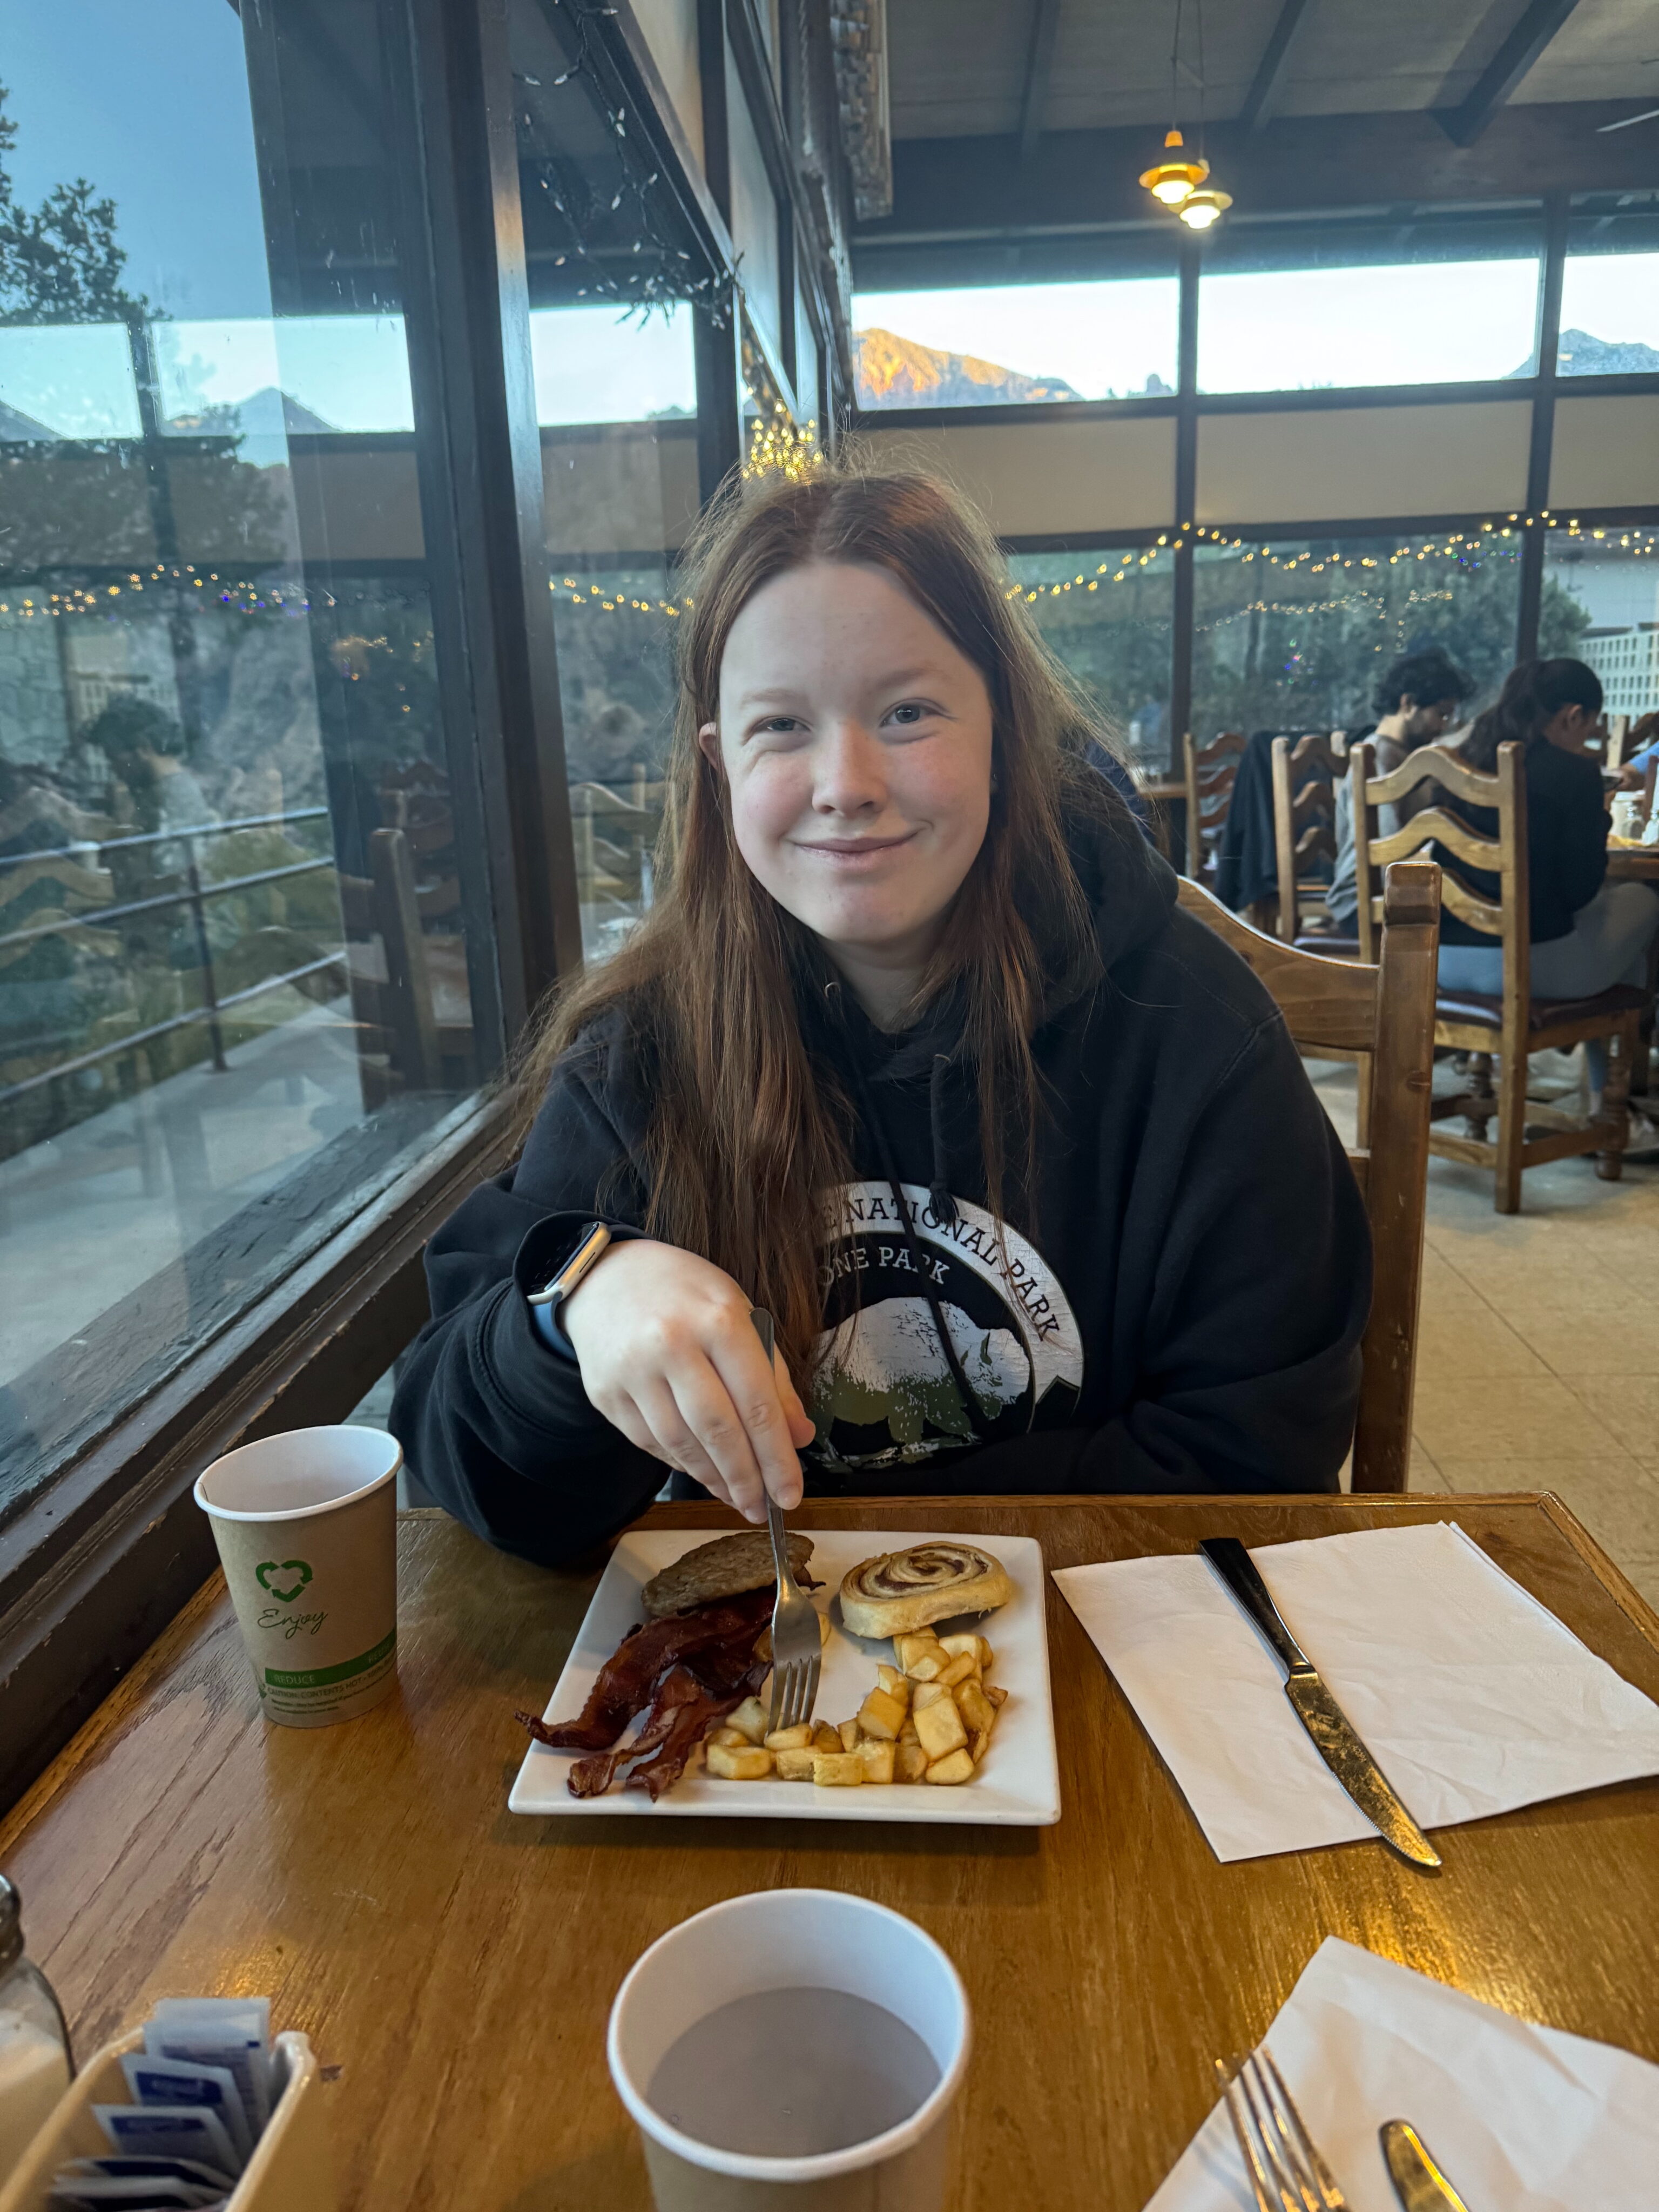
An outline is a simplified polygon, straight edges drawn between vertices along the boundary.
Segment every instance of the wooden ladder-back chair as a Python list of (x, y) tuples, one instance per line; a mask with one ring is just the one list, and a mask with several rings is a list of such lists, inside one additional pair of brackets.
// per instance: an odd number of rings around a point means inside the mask
[(1224, 731), (1206, 744), (1198, 744), (1188, 731), (1183, 739), (1186, 816), (1185, 828), (1186, 876), (1194, 882), (1214, 878), (1216, 854), (1229, 811), (1238, 770), (1248, 741), (1243, 732)]
[(1331, 736), (1314, 732), (1298, 738), (1274, 738), (1272, 748), (1272, 778), (1278, 886), (1277, 935), (1293, 944), (1303, 936), (1306, 921), (1328, 918), (1324, 902), (1335, 859), (1335, 786), (1346, 768)]
[[(1443, 866), (1439, 895), (1444, 909), (1503, 947), (1503, 989), (1494, 996), (1443, 990), (1437, 994), (1435, 1042), (1471, 1054), (1469, 1088), (1433, 1102), (1434, 1123), (1461, 1114), (1472, 1133), (1432, 1127), (1429, 1145), (1436, 1154), (1495, 1170), (1494, 1204), (1501, 1213), (1518, 1212), (1524, 1169), (1564, 1158), (1595, 1154), (1597, 1176), (1616, 1181), (1622, 1173), (1628, 1095), (1643, 994), (1621, 986), (1583, 1000), (1544, 1000), (1531, 996), (1527, 799), (1522, 747), (1513, 743), (1498, 746), (1496, 775), (1482, 775), (1443, 746), (1420, 747), (1388, 775), (1375, 777), (1372, 747), (1356, 744), (1351, 765), (1361, 957), (1373, 958), (1382, 903), (1376, 890), (1382, 872), (1434, 844), (1442, 856), (1499, 879), (1499, 898), (1494, 904)], [(1528, 1054), (1601, 1038), (1610, 1044), (1603, 1111), (1592, 1120), (1527, 1099)], [(1398, 805), (1428, 785), (1434, 800), (1388, 837), (1371, 836), (1376, 810), (1383, 804)], [(1498, 813), (1498, 836), (1485, 839), (1438, 802), (1443, 796)], [(1494, 1115), (1499, 1127), (1495, 1144), (1486, 1133)], [(1544, 1133), (1529, 1138), (1528, 1124)]]
[(1337, 961), (1294, 948), (1255, 930), (1195, 884), (1181, 883), (1179, 902), (1241, 954), (1278, 1004), (1294, 1043), (1312, 1056), (1357, 1054), (1371, 1072), (1369, 1145), (1347, 1154), (1365, 1198), (1373, 1242), (1373, 1298), (1362, 1350), (1364, 1371), (1353, 1451), (1353, 1490), (1403, 1492), (1407, 1481), (1425, 1215), (1440, 899), (1437, 867), (1419, 861), (1388, 870), (1376, 963)]
[[(476, 1081), (474, 1039), (462, 971), (458, 989), (446, 970), (465, 959), (463, 939), (428, 938), (422, 930), (413, 860), (405, 830), (380, 828), (368, 837), (369, 878), (341, 874), (338, 880), (354, 1019), (358, 1027), (360, 1073), (366, 1108), (373, 1111), (395, 1093), (444, 1088), (455, 1085), (458, 1061), (463, 1089)], [(447, 988), (438, 989), (441, 974), (446, 975)]]

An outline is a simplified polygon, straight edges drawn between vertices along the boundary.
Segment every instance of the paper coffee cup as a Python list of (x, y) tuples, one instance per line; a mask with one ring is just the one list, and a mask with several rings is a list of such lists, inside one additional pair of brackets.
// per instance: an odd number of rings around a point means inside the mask
[[(637, 1960), (623, 1984), (611, 2013), (607, 2052), (612, 2079), (641, 2136), (658, 2212), (941, 2212), (951, 2142), (950, 2117), (965, 2072), (971, 2043), (970, 2012), (962, 1983), (945, 1952), (915, 1924), (883, 1906), (845, 1893), (802, 1888), (738, 1897), (696, 1915), (663, 1936)], [(913, 2111), (871, 2138), (810, 2155), (759, 2155), (702, 2142), (651, 2101), (659, 2067), (687, 2031), (740, 1999), (780, 1991), (842, 1992), (884, 2008), (921, 2040), (938, 2076)], [(745, 2092), (759, 2103), (779, 2096), (779, 2074), (763, 2063), (744, 2075)]]
[(294, 1727), (319, 1727), (354, 1718), (387, 1696), (396, 1680), (396, 1477), (402, 1462), (401, 1448), (389, 1434), (363, 1427), (337, 1425), (294, 1431), (243, 1446), (210, 1466), (194, 1485), (197, 1502), (209, 1516), (266, 1719)]

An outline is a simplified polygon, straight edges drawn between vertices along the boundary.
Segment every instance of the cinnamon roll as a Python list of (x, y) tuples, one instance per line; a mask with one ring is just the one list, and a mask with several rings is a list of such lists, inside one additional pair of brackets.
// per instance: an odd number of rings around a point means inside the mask
[(840, 1595), (842, 1622), (852, 1633), (879, 1639), (909, 1633), (945, 1618), (989, 1612), (1008, 1601), (1012, 1587), (1002, 1565), (980, 1548), (952, 1539), (937, 1539), (904, 1551), (869, 1559), (850, 1570), (842, 1582)]

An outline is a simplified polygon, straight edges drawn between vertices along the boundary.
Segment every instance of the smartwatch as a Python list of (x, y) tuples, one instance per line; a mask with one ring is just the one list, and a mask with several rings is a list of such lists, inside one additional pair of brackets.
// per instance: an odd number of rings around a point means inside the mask
[(589, 1221), (580, 1232), (576, 1244), (554, 1275), (541, 1289), (526, 1293), (526, 1301), (537, 1318), (538, 1325), (551, 1343), (568, 1353), (570, 1348), (559, 1319), (562, 1306), (613, 1242), (613, 1232), (604, 1222)]

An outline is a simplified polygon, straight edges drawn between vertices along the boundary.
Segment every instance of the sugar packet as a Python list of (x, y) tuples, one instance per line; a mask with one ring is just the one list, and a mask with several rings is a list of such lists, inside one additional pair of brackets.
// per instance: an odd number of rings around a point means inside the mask
[(216, 2111), (223, 2123), (240, 2167), (252, 2154), (253, 2141), (248, 2118), (234, 2075), (228, 2067), (191, 2064), (174, 2058), (131, 2051), (122, 2056), (121, 2063), (130, 2095), (135, 2106), (191, 2106)]
[(246, 2116), (251, 2136), (256, 2140), (270, 2116), (269, 1999), (164, 1999), (157, 2002), (144, 2031), (144, 2054), (198, 2067), (222, 2068), (232, 2074)]
[(233, 2149), (224, 2125), (216, 2112), (198, 2106), (141, 2106), (94, 2104), (90, 2112), (115, 2152), (143, 2157), (189, 2159), (209, 2167), (228, 2191), (243, 2165)]

